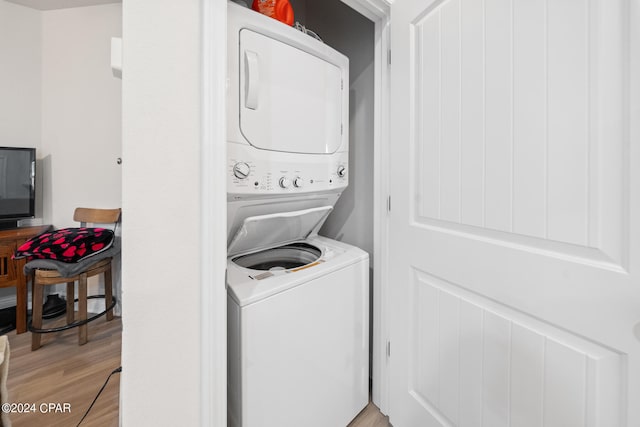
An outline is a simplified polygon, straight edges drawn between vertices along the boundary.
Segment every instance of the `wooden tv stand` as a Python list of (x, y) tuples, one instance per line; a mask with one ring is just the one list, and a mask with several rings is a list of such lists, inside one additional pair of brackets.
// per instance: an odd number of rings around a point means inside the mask
[(16, 287), (16, 333), (18, 334), (26, 332), (27, 308), (27, 282), (23, 270), (27, 259), (20, 259), (14, 260), (11, 258), (17, 248), (27, 240), (49, 230), (52, 225), (43, 225), (3, 230), (0, 230), (0, 288), (12, 287)]

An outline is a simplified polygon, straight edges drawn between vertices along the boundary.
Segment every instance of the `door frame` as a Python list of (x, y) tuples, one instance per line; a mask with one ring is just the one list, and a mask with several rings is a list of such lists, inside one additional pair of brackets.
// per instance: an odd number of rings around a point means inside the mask
[(201, 238), (199, 259), (201, 296), (199, 309), (201, 318), (200, 341), (200, 369), (201, 375), (199, 408), (201, 426), (227, 427), (227, 324), (226, 261), (227, 257), (226, 236), (226, 107), (227, 39), (227, 0), (200, 0), (203, 13), (201, 24), (201, 139), (200, 214)]
[[(201, 0), (203, 9), (202, 26), (202, 72), (201, 211), (202, 238), (200, 258), (201, 286), (201, 373), (200, 406), (201, 426), (227, 426), (226, 369), (227, 345), (226, 340), (226, 189), (226, 62), (227, 0)], [(389, 334), (387, 299), (389, 283), (388, 270), (389, 140), (390, 24), (390, 0), (340, 0), (374, 23), (374, 180), (373, 187), (374, 215), (373, 219), (374, 247), (373, 262), (375, 267), (373, 277), (373, 383), (372, 400), (384, 414), (388, 412), (389, 375), (387, 353)]]

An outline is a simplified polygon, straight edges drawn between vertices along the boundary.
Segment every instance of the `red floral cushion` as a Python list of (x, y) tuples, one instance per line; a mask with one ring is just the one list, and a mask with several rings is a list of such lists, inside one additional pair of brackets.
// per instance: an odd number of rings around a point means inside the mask
[(18, 248), (13, 256), (14, 259), (24, 258), (35, 259), (48, 259), (71, 263), (77, 262), (108, 249), (113, 243), (115, 233), (111, 230), (103, 228), (92, 228), (82, 227), (80, 228), (67, 228), (44, 233), (27, 241)]

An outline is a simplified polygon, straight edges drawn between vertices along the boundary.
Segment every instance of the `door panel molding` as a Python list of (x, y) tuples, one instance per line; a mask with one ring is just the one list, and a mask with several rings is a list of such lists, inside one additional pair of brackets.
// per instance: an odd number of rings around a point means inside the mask
[(409, 82), (414, 89), (410, 103), (412, 178), (412, 220), (421, 224), (487, 237), (487, 229), (493, 239), (529, 247), (536, 252), (552, 246), (554, 252), (624, 272), (629, 263), (629, 221), (624, 217), (629, 205), (629, 179), (627, 155), (630, 149), (628, 103), (629, 38), (624, 17), (629, 1), (526, 2), (521, 0), (488, 0), (483, 3), (467, 0), (444, 0), (425, 5), (410, 23)]
[(600, 269), (607, 270), (627, 275), (628, 270), (619, 260), (613, 259), (600, 249), (585, 247), (544, 239), (466, 225), (431, 219), (421, 219), (412, 222), (411, 226), (421, 229), (434, 231), (468, 239), (539, 255), (594, 267)]
[(625, 397), (621, 396), (626, 375), (625, 354), (482, 296), (414, 267), (410, 289), (411, 312), (409, 372), (411, 396), (443, 426), (476, 424), (482, 419), (482, 425), (507, 426), (518, 420), (526, 425), (535, 425), (536, 421), (543, 421), (542, 425), (580, 425), (601, 426), (618, 425), (623, 413)]

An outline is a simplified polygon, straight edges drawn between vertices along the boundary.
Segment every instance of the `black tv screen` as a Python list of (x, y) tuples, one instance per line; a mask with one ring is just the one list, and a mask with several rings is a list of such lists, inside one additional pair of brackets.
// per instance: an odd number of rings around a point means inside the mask
[(34, 148), (0, 147), (0, 220), (8, 220), (35, 217), (35, 189), (36, 155)]

